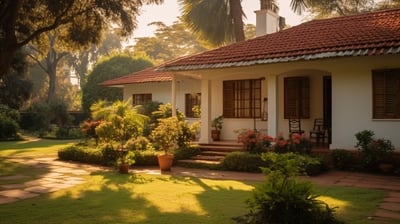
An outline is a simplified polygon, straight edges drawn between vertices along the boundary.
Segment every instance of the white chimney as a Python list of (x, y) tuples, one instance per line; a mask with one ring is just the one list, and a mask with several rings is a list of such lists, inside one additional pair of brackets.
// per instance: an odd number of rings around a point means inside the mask
[(280, 30), (280, 18), (278, 14), (269, 9), (263, 9), (255, 11), (256, 15), (256, 35), (257, 37), (272, 33), (277, 32)]

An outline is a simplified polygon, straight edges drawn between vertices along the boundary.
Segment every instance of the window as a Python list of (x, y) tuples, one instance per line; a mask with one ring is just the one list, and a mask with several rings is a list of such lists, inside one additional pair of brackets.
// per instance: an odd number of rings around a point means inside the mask
[(199, 109), (201, 101), (201, 94), (199, 93), (193, 94), (187, 93), (189, 94), (185, 94), (185, 116), (190, 118), (199, 117), (199, 113), (195, 113), (193, 110), (194, 107), (198, 107), (196, 108)]
[(373, 98), (373, 118), (378, 119), (400, 119), (400, 69), (391, 69), (389, 70), (378, 70), (372, 71)]
[(305, 119), (310, 117), (310, 102), (309, 91), (310, 93), (309, 86), (309, 77), (288, 77), (284, 79), (284, 115), (285, 119), (294, 118)]
[(132, 97), (132, 101), (133, 105), (143, 105), (145, 103), (151, 102), (152, 100), (152, 94), (133, 94)]
[(227, 118), (261, 118), (261, 79), (250, 79), (248, 80), (239, 80), (223, 81), (223, 116)]

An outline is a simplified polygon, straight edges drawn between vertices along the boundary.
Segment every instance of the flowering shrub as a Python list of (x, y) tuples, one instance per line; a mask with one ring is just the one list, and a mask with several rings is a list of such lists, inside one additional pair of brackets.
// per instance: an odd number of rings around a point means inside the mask
[(268, 147), (270, 147), (271, 143), (273, 140), (273, 138), (256, 130), (244, 130), (238, 134), (237, 140), (238, 142), (243, 144), (246, 150), (252, 153), (259, 153), (267, 151)]
[(394, 146), (392, 145), (391, 141), (383, 138), (375, 139), (374, 136), (374, 132), (370, 130), (365, 130), (359, 132), (355, 134), (357, 141), (356, 148), (357, 146), (361, 155), (362, 165), (366, 168), (371, 169), (375, 169), (379, 163), (384, 161), (390, 159), (392, 154), (394, 150)]
[(295, 133), (291, 135), (289, 139), (285, 139), (281, 134), (276, 138), (275, 143), (273, 147), (273, 151), (278, 153), (295, 152), (296, 152), (304, 154), (309, 154), (311, 151), (312, 144), (311, 143), (304, 135), (300, 135), (300, 134)]
[(87, 120), (86, 122), (85, 120), (81, 126), (81, 129), (84, 134), (88, 137), (96, 137), (96, 133), (95, 129), (101, 122), (100, 120), (98, 121)]

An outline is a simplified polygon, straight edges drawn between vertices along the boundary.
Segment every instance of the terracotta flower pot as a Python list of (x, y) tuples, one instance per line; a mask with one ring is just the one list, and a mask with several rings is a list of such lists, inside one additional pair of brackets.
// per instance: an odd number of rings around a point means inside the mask
[(129, 172), (129, 164), (120, 164), (119, 167), (119, 173), (124, 174), (130, 173)]
[(158, 160), (159, 166), (161, 171), (170, 171), (173, 163), (174, 156), (172, 155), (165, 154), (163, 155), (158, 155)]

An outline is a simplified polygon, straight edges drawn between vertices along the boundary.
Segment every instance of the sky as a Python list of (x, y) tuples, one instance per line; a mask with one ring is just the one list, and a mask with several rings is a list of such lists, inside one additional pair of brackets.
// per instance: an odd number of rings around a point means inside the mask
[[(147, 26), (147, 24), (157, 21), (163, 21), (166, 25), (170, 25), (178, 19), (176, 18), (180, 15), (179, 6), (176, 0), (164, 0), (164, 3), (161, 5), (146, 5), (142, 7), (142, 12), (138, 19), (138, 28), (134, 32), (132, 37), (134, 38), (152, 36), (156, 26)], [(303, 18), (294, 13), (290, 8), (290, 0), (279, 0), (278, 2), (280, 10), (279, 15), (286, 18), (286, 24), (292, 26), (297, 25), (301, 23)], [(254, 11), (260, 8), (260, 0), (242, 0), (242, 6), (247, 18), (244, 22), (247, 24), (256, 24)]]

